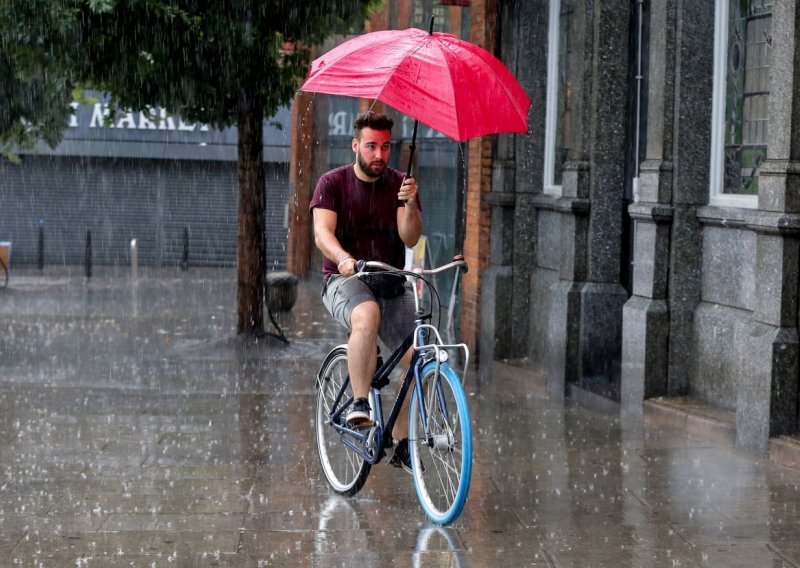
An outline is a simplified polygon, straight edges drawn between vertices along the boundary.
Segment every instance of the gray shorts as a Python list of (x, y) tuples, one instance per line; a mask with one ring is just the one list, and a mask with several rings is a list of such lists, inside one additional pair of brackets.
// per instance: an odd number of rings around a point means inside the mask
[(365, 283), (357, 278), (350, 278), (339, 275), (332, 275), (328, 280), (322, 291), (323, 303), (335, 320), (349, 330), (352, 330), (350, 320), (353, 309), (360, 304), (367, 301), (377, 302), (380, 310), (381, 320), (379, 331), (379, 338), (390, 351), (394, 350), (406, 336), (414, 330), (415, 310), (414, 293), (410, 282), (405, 282), (405, 293), (395, 298), (386, 298), (376, 297)]

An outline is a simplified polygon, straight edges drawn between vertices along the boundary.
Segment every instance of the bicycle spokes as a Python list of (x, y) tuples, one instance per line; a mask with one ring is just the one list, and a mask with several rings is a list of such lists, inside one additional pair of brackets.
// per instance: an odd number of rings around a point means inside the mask
[(365, 482), (371, 465), (356, 451), (342, 443), (340, 430), (344, 427), (339, 423), (347, 401), (352, 401), (352, 393), (349, 384), (346, 355), (346, 348), (340, 347), (332, 352), (318, 375), (316, 426), (315, 430), (319, 457), (323, 472), (329, 484), (338, 494), (353, 495), (359, 491)]

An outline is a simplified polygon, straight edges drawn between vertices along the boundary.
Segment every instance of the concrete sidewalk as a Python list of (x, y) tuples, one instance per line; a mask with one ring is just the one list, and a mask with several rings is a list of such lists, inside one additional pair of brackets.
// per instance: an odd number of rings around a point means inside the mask
[(475, 465), (470, 498), (462, 516), (451, 528), (434, 527), (424, 519), (409, 475), (382, 464), (375, 467), (363, 491), (353, 499), (338, 498), (327, 486), (319, 470), (313, 434), (313, 376), (327, 349), (345, 339), (321, 307), (318, 283), (301, 283), (298, 302), (278, 319), (292, 342), (287, 346), (269, 337), (255, 342), (235, 338), (235, 270), (144, 270), (135, 285), (124, 270), (99, 269), (88, 282), (78, 269), (46, 272), (14, 270), (9, 289), (0, 292), (0, 567), (144, 566), (390, 566), (707, 567), (800, 566), (800, 471), (735, 453), (727, 443), (682, 429), (621, 422), (615, 415), (544, 399), (540, 378), (506, 366), (483, 385), (473, 372), (466, 380), (475, 435)]

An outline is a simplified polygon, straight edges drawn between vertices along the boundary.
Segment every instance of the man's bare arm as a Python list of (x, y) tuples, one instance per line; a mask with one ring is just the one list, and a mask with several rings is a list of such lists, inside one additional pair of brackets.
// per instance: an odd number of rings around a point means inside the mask
[(355, 261), (341, 245), (335, 235), (335, 231), (337, 222), (337, 213), (333, 211), (317, 207), (312, 210), (313, 214), (314, 234), (315, 244), (325, 256), (337, 264), (338, 269), (341, 274), (348, 276), (355, 273)]
[(422, 233), (422, 223), (419, 209), (417, 203), (417, 186), (414, 178), (406, 178), (403, 183), (398, 194), (398, 199), (405, 201), (405, 206), (398, 208), (397, 215), (397, 222), (399, 235), (407, 247), (412, 247), (416, 245)]

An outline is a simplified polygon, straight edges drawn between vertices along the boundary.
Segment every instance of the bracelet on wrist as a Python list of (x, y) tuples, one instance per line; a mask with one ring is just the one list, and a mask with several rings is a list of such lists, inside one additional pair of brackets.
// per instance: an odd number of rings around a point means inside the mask
[(345, 261), (350, 260), (354, 257), (348, 256), (346, 256), (339, 260), (339, 261), (337, 264), (337, 269), (341, 268), (341, 266)]

